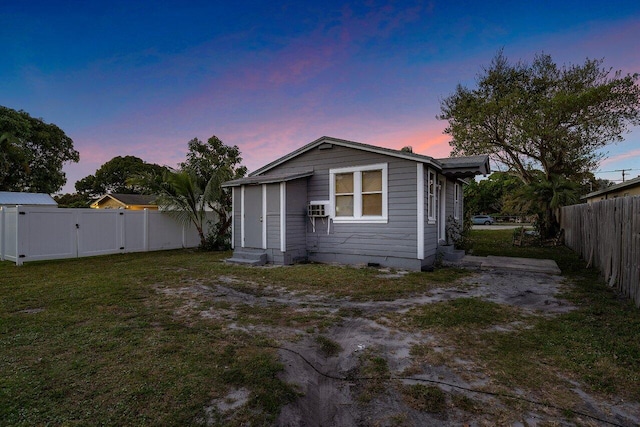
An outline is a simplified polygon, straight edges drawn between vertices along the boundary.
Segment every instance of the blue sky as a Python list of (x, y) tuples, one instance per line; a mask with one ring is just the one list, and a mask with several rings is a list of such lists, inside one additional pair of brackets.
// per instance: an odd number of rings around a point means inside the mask
[[(458, 83), (472, 87), (475, 77), (502, 47), (508, 59), (530, 62), (536, 53), (549, 53), (558, 64), (582, 64), (586, 58), (605, 59), (605, 66), (628, 73), (640, 72), (640, 1), (466, 1), (263, 2), (173, 1), (0, 1), (0, 42), (3, 47), (0, 59), (0, 105), (23, 110), (61, 127), (74, 141), (81, 163), (65, 165), (68, 182), (63, 192), (74, 192), (74, 182), (88, 175), (115, 156), (134, 155), (147, 161), (174, 167), (185, 158), (188, 140), (198, 136), (202, 141), (215, 134), (227, 144), (239, 146), (250, 171), (324, 135), (393, 148), (410, 145), (419, 153), (443, 158), (449, 154), (448, 136), (441, 133), (447, 123), (436, 120), (441, 99), (452, 93)], [(640, 176), (640, 129), (636, 128), (620, 143), (607, 147), (608, 157), (599, 167), (603, 172), (628, 168), (627, 177)], [(596, 174), (605, 179), (621, 179), (621, 172)]]

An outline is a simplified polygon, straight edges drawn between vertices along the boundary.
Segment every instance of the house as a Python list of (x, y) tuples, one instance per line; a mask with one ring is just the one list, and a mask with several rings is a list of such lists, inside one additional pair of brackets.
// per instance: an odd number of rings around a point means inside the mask
[(582, 197), (583, 200), (590, 204), (600, 201), (619, 197), (636, 196), (640, 196), (640, 175), (639, 177), (614, 185), (602, 190), (592, 192)]
[(442, 159), (328, 137), (322, 137), (262, 167), (244, 178), (226, 182), (222, 186), (232, 188), (232, 244), (234, 249), (233, 262), (288, 264), (304, 260), (320, 262), (351, 264), (368, 264), (416, 270), (433, 265), (439, 246), (445, 242), (447, 217), (462, 221), (463, 204), (462, 193), (463, 179), (490, 172), (488, 156), (478, 156)]
[(128, 194), (117, 194), (107, 194), (101, 197), (92, 203), (91, 203), (90, 207), (96, 209), (118, 209), (141, 210), (147, 209), (152, 210), (157, 210), (158, 206), (154, 203), (158, 196), (150, 195)]
[(11, 192), (0, 191), (0, 207), (14, 207), (19, 205), (24, 206), (33, 206), (56, 207), (58, 206), (57, 202), (48, 194), (42, 193)]

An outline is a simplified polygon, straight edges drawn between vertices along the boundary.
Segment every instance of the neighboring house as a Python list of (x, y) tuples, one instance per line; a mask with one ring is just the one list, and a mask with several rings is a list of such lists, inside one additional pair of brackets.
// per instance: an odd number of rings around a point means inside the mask
[(632, 196), (640, 196), (640, 175), (639, 177), (608, 187), (608, 188), (590, 193), (581, 198), (589, 204), (600, 201), (614, 198)]
[(255, 171), (247, 177), (223, 183), (223, 187), (231, 187), (233, 192), (233, 216), (232, 239), (234, 254), (232, 260), (253, 260), (281, 264), (289, 264), (303, 260), (352, 264), (372, 264), (414, 270), (433, 265), (439, 245), (445, 242), (446, 222), (449, 217), (463, 221), (462, 179), (490, 172), (488, 156), (479, 156), (442, 159), (327, 137), (323, 137)]
[(118, 209), (141, 210), (146, 209), (153, 210), (157, 210), (158, 206), (154, 203), (158, 196), (150, 195), (128, 194), (117, 194), (107, 194), (101, 197), (91, 204), (90, 207), (96, 209)]
[(0, 191), (0, 206), (9, 207), (14, 207), (19, 205), (26, 206), (33, 206), (56, 207), (58, 206), (57, 202), (48, 194), (42, 193), (11, 192), (10, 192)]

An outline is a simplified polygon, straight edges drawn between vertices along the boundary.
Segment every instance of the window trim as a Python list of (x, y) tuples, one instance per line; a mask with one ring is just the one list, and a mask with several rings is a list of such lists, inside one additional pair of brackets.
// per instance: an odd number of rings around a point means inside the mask
[(437, 219), (436, 204), (436, 197), (438, 181), (436, 172), (429, 167), (427, 170), (427, 208), (428, 224), (435, 224)]
[[(367, 165), (330, 169), (329, 174), (331, 208), (331, 218), (334, 223), (388, 223), (388, 164), (385, 163)], [(376, 216), (370, 215), (362, 216), (362, 172), (380, 170), (382, 171), (382, 215)], [(335, 210), (336, 206), (335, 175), (344, 173), (353, 173), (354, 187), (354, 199), (353, 216), (336, 216)]]
[(460, 185), (457, 181), (454, 185), (454, 219), (458, 220), (460, 217)]

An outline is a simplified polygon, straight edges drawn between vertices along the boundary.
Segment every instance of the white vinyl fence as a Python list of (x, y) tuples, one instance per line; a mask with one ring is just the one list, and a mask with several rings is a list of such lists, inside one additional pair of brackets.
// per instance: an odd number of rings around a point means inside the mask
[[(149, 210), (144, 211), (96, 209), (72, 209), (49, 207), (18, 206), (9, 208), (0, 206), (0, 260), (10, 260), (21, 266), (24, 262), (32, 261), (69, 258), (121, 253), (151, 251), (195, 247), (200, 244), (198, 233), (192, 225), (182, 225), (167, 213)], [(211, 211), (209, 220), (215, 220), (214, 215)]]

